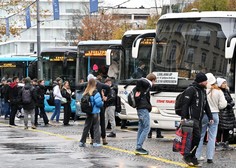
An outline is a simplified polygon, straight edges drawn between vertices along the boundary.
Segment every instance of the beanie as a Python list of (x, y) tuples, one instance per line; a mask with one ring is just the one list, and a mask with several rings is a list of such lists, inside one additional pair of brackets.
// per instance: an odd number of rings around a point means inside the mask
[(201, 72), (197, 74), (195, 80), (197, 83), (201, 83), (202, 82), (207, 81), (207, 76), (203, 73)]
[(93, 78), (94, 79), (96, 80), (96, 78), (93, 74), (89, 74), (87, 77), (87, 81), (88, 81)]
[(220, 88), (223, 83), (224, 82), (227, 80), (223, 78), (217, 78), (217, 84)]
[(206, 74), (207, 78), (207, 82), (211, 85), (215, 84), (216, 83), (216, 79), (214, 75), (212, 73), (208, 73)]
[(96, 70), (98, 70), (98, 66), (95, 64), (94, 63), (93, 68), (94, 72)]

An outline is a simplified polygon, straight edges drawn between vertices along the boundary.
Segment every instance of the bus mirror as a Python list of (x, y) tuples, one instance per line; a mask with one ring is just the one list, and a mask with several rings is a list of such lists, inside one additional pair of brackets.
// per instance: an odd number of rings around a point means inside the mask
[(138, 57), (138, 53), (140, 42), (142, 39), (141, 37), (139, 40), (138, 38), (138, 40), (133, 42), (132, 49), (132, 56), (133, 58), (137, 58)]
[(225, 58), (228, 59), (233, 58), (235, 48), (236, 42), (236, 37), (229, 39), (226, 40), (225, 47)]
[(112, 50), (111, 49), (107, 49), (106, 54), (106, 65), (109, 65), (107, 66), (111, 65), (111, 52)]

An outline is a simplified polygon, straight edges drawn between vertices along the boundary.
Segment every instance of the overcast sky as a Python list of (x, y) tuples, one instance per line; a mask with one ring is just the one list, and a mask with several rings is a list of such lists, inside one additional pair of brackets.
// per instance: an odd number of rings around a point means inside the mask
[[(163, 2), (163, 4), (170, 4), (170, 0), (102, 0), (100, 0), (104, 2), (99, 5), (99, 6), (103, 6), (105, 7), (107, 6), (114, 7), (120, 4), (122, 4), (123, 5), (121, 5), (119, 6), (126, 7), (134, 8), (142, 6), (146, 8), (153, 7), (155, 7), (155, 1), (156, 1), (157, 7), (161, 7)], [(172, 0), (171, 0), (172, 2), (174, 1)], [(126, 3), (124, 3), (125, 1)], [(121, 3), (123, 3), (125, 4), (123, 4)]]

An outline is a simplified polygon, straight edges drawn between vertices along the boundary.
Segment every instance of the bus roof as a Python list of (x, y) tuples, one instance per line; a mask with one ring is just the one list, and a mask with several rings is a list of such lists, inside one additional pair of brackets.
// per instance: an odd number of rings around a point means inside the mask
[(78, 46), (85, 45), (121, 45), (121, 40), (89, 40), (87, 41), (80, 41), (78, 44)]
[(0, 62), (13, 62), (20, 61), (18, 62), (23, 61), (37, 61), (37, 57), (33, 56), (11, 56), (7, 57), (0, 57)]
[(77, 46), (62, 46), (60, 47), (55, 47), (45, 48), (41, 51), (41, 55), (43, 53), (48, 53), (52, 52), (63, 53), (67, 51), (70, 52), (77, 52)]
[(157, 30), (153, 29), (147, 29), (143, 30), (129, 30), (125, 32), (123, 36), (130, 35), (136, 35), (148, 33), (153, 33)]
[(206, 11), (202, 12), (192, 12), (176, 13), (169, 13), (161, 16), (160, 19), (161, 20), (166, 19), (170, 19), (187, 18), (207, 18), (211, 17), (216, 18), (216, 17), (223, 18), (223, 17), (225, 18), (229, 17), (227, 18), (236, 18), (236, 12), (232, 11)]

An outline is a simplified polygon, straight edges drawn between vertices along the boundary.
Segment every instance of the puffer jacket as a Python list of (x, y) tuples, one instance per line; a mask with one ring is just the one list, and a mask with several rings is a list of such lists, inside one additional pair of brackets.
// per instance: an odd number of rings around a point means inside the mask
[(234, 128), (235, 120), (234, 109), (233, 111), (234, 102), (228, 90), (227, 89), (223, 89), (221, 88), (222, 92), (223, 91), (225, 98), (227, 102), (227, 107), (221, 110), (220, 109), (219, 116), (219, 128), (222, 129), (232, 129)]
[(100, 113), (100, 109), (103, 105), (103, 103), (100, 93), (97, 91), (94, 92), (96, 93), (92, 95), (94, 96), (90, 96), (90, 100), (93, 106), (93, 109), (92, 114), (95, 114)]

